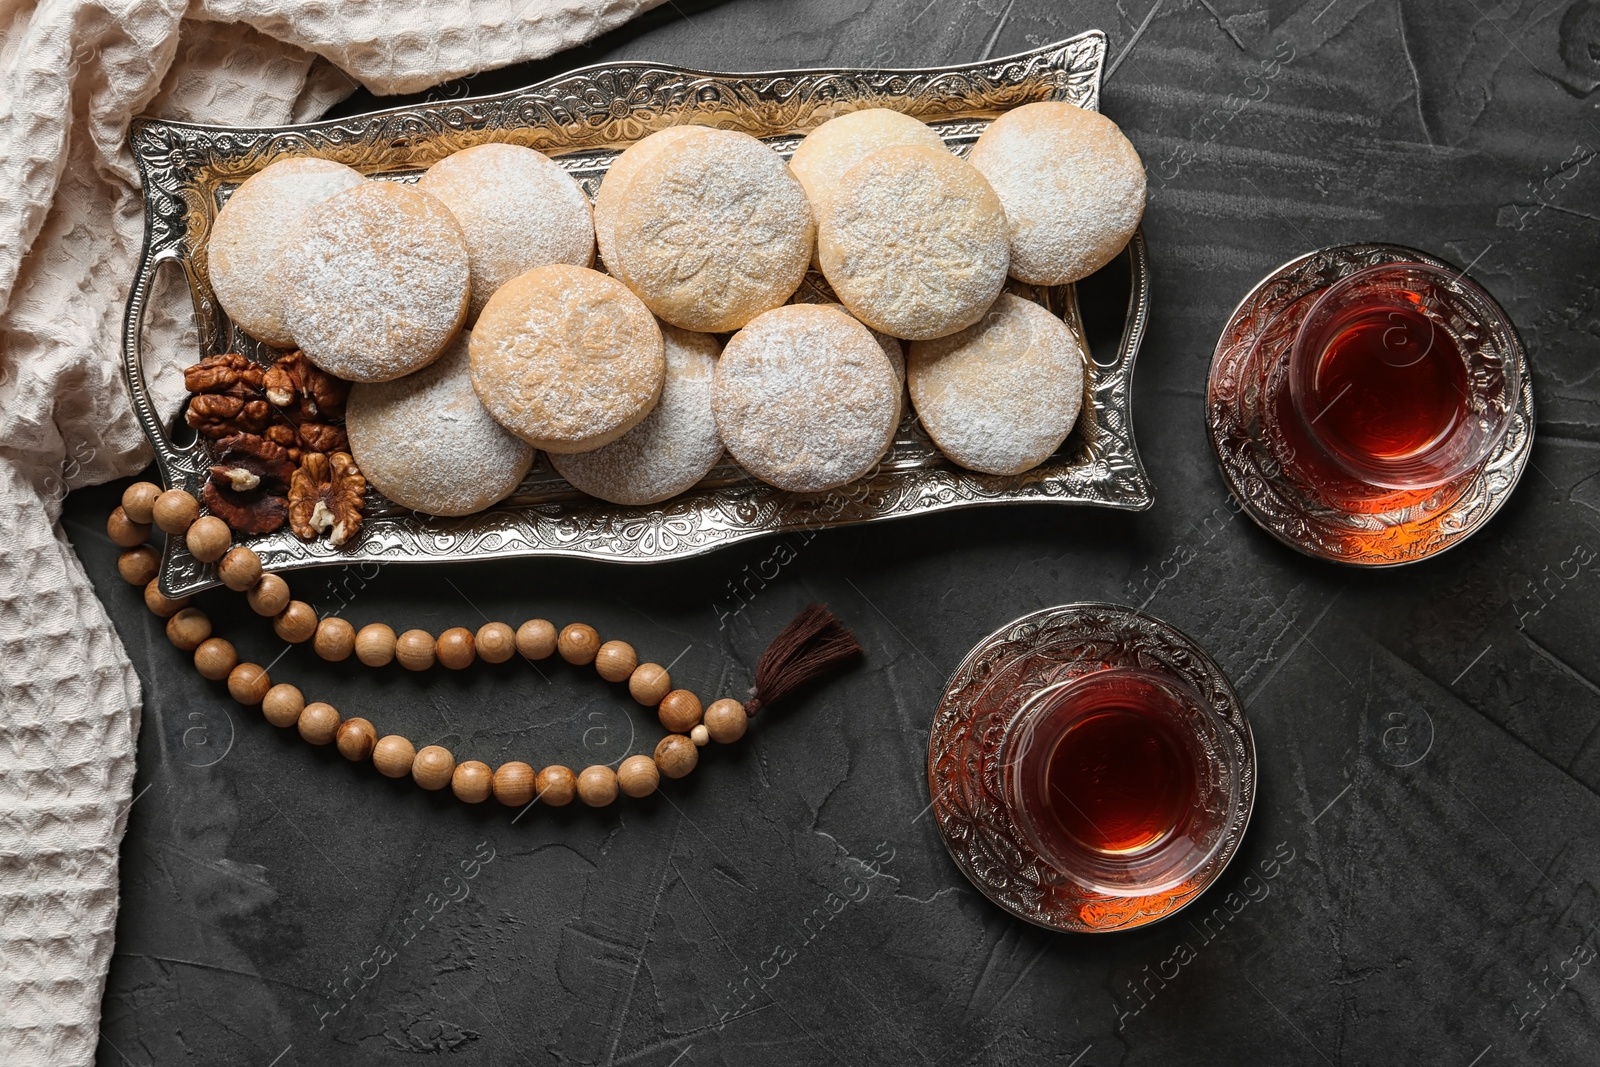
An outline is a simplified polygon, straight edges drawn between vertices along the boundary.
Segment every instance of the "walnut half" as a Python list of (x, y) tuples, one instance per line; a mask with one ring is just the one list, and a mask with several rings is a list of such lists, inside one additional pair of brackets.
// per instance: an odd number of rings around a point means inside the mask
[(294, 533), (303, 539), (314, 540), (326, 531), (330, 546), (340, 547), (360, 531), (366, 481), (348, 453), (336, 452), (330, 456), (312, 452), (305, 455), (290, 481), (289, 492), (289, 523)]
[(209, 511), (238, 533), (269, 533), (281, 527), (288, 517), (287, 492), (294, 468), (283, 448), (255, 434), (235, 434), (218, 442), (216, 462), (210, 469), (210, 476), (202, 488), (202, 499)]

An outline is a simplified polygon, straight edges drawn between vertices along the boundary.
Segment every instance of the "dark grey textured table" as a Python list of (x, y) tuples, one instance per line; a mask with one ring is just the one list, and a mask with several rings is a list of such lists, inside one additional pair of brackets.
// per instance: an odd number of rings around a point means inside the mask
[[(687, 563), (643, 569), (541, 562), (301, 576), (295, 589), (323, 609), (429, 629), (540, 615), (626, 637), (698, 693), (742, 692), (763, 642), (806, 601), (826, 599), (862, 637), (869, 658), (650, 800), (602, 810), (473, 810), (286, 737), (197, 677), (118, 578), (100, 527), (116, 489), (75, 493), (65, 520), (143, 678), (146, 701), (100, 1054), (105, 1064), (1024, 1064), (1591, 1064), (1600, 1059), (1600, 644), (1600, 318), (1599, 13), (1596, 3), (1152, 2), (1061, 4), (1024, 0), (692, 4), (677, 0), (591, 48), (475, 80), (473, 90), (501, 89), (603, 58), (647, 59), (725, 69), (834, 65), (920, 66), (1003, 54), (1100, 26), (1112, 39), (1104, 110), (1122, 124), (1150, 166), (1154, 320), (1136, 372), (1136, 427), (1157, 500), (1145, 515), (1051, 508), (975, 511), (790, 540), (795, 558), (770, 578), (775, 542), (757, 542)], [(993, 628), (1041, 606), (1087, 598), (1144, 605), (1204, 642), (1246, 697), (1260, 754), (1261, 792), (1243, 853), (1186, 917), (1121, 936), (1056, 936), (1007, 918), (962, 880), (926, 815), (925, 748), (930, 716), (949, 670)], [(1307, 248), (1363, 238), (1419, 245), (1464, 265), (1508, 306), (1530, 345), (1541, 419), (1534, 463), (1508, 507), (1472, 541), (1436, 560), (1382, 574), (1318, 565), (1279, 546), (1232, 510), (1205, 439), (1202, 396), (1211, 347), (1230, 307), (1269, 268)], [(296, 647), (273, 670), (350, 712), (378, 708), (386, 725), (476, 758), (588, 763), (652, 744), (659, 728), (577, 671), (517, 663), (459, 674), (352, 673)], [(203, 602), (251, 659), (281, 651), (232, 597), (214, 593)], [(757, 591), (724, 629), (718, 620), (742, 582)]]

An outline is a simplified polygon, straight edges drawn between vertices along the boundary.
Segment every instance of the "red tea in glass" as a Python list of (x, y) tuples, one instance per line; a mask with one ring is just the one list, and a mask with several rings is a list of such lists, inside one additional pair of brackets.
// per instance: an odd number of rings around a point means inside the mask
[(1517, 403), (1518, 369), (1495, 332), (1510, 330), (1503, 314), (1487, 294), (1459, 274), (1421, 263), (1391, 263), (1363, 269), (1327, 287), (1304, 315), (1286, 363), (1267, 381), (1276, 401), (1268, 406), (1268, 434), (1287, 472), (1318, 491), (1332, 503), (1355, 510), (1378, 510), (1419, 500), (1471, 472), (1502, 439)]
[(1012, 725), (1001, 755), (1009, 804), (1021, 829), (1046, 860), (1084, 885), (1109, 894), (1142, 895), (1177, 886), (1196, 871), (1219, 845), (1228, 806), (1224, 746), (1194, 692), (1174, 679), (1139, 670), (1116, 668), (1095, 672), (1043, 690), (1026, 705)]

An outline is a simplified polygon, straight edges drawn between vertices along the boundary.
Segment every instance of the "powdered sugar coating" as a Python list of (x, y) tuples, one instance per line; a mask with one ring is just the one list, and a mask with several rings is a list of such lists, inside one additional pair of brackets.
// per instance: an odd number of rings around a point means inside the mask
[(292, 290), (286, 321), (295, 343), (318, 367), (347, 380), (365, 382), (393, 380), (429, 364), (445, 348), (461, 324), (467, 304), (469, 268), (466, 240), (452, 213), (437, 198), (404, 185), (383, 181), (366, 181), (332, 197), (312, 209), (303, 232), (285, 251), (284, 276)]
[(977, 321), (1003, 287), (1009, 260), (1004, 211), (987, 181), (971, 166), (943, 149), (910, 145), (879, 149), (846, 172), (820, 218), (818, 253), (823, 273), (844, 305), (866, 325), (899, 338), (928, 339), (953, 333)]
[(1124, 248), (1140, 222), (1146, 199), (1146, 173), (1138, 153), (1113, 120), (1063, 101), (1045, 101), (1025, 105), (999, 116), (976, 141), (967, 159), (990, 181), (1006, 212), (1011, 250), (1011, 275), (1030, 284), (1055, 285), (1077, 281), (1104, 266)]
[(668, 128), (651, 134), (629, 146), (613, 161), (602, 180), (594, 205), (594, 222), (599, 253), (606, 270), (619, 277), (613, 238), (616, 218), (627, 202), (626, 188), (630, 180), (655, 154), (709, 132), (709, 127), (688, 125)]
[(251, 336), (277, 348), (293, 347), (294, 342), (284, 319), (290, 290), (283, 277), (284, 249), (301, 232), (312, 209), (335, 194), (366, 181), (360, 173), (349, 167), (329, 160), (307, 157), (287, 159), (271, 164), (242, 183), (227, 200), (213, 222), (207, 245), (207, 273), (218, 301), (234, 323)]
[(720, 346), (714, 335), (684, 331), (667, 324), (660, 324), (665, 344), (666, 372), (660, 401), (645, 419), (619, 439), (597, 450), (575, 454), (549, 456), (554, 469), (575, 487), (595, 497), (620, 505), (650, 505), (677, 495), (702, 480), (724, 453), (712, 409), (712, 381)]
[(804, 191), (782, 158), (753, 136), (733, 131), (710, 129), (646, 156), (622, 187), (623, 198), (610, 239), (614, 246), (608, 266), (662, 319), (681, 328), (702, 332), (738, 330), (760, 312), (782, 305), (799, 286), (811, 257), (816, 232)]
[(885, 450), (894, 423), (899, 389), (890, 361), (864, 325), (831, 306), (795, 303), (760, 314), (728, 342), (718, 363), (713, 386), (713, 407), (719, 431), (732, 457), (752, 475), (779, 488), (797, 492), (817, 492), (843, 485), (869, 472)]
[(659, 399), (666, 371), (662, 335), (652, 314), (620, 281), (591, 269), (568, 265), (551, 265), (530, 270), (507, 283), (490, 298), (472, 334), (469, 346), (473, 386), (493, 418), (524, 440), (551, 453), (572, 453), (593, 450), (616, 440), (644, 419)]
[(508, 144), (483, 144), (457, 152), (434, 164), (420, 178), (415, 187), (439, 198), (460, 222), (469, 250), (470, 296), (467, 323), (475, 322), (492, 293), (517, 275), (535, 267), (558, 262), (588, 267), (594, 259), (594, 232), (590, 204), (575, 180), (558, 165), (534, 149)]
[(368, 480), (394, 502), (434, 516), (460, 516), (483, 510), (512, 493), (530, 468), (535, 450), (499, 425), (483, 406), (471, 384), (467, 332), (461, 332), (434, 363), (409, 375), (383, 383), (357, 383), (350, 391), (345, 422), (353, 457)]
[(923, 425), (940, 449), (960, 466), (989, 474), (1014, 475), (1038, 465), (1057, 450), (1075, 425), (1083, 400), (1085, 354), (1075, 334), (1064, 322), (1039, 305), (1006, 292), (978, 323), (952, 336), (912, 343), (908, 360), (908, 381), (912, 400)]

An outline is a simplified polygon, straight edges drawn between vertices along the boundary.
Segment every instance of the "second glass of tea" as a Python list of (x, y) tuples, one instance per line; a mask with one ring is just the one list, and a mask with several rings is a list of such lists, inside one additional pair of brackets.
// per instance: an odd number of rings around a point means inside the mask
[(1304, 314), (1288, 357), (1267, 379), (1273, 402), (1266, 404), (1268, 439), (1286, 472), (1337, 507), (1360, 512), (1399, 509), (1437, 494), (1476, 470), (1504, 436), (1517, 406), (1520, 382), (1509, 320), (1489, 295), (1461, 274), (1428, 264), (1397, 262), (1362, 269), (1327, 287)]
[(1136, 668), (1107, 668), (1050, 686), (1035, 694), (1013, 719), (1001, 748), (1002, 784), (1014, 819), (1043, 859), (1078, 884), (1109, 896), (1149, 896), (1173, 890), (1197, 875), (1221, 849), (1239, 778), (1235, 755), (1198, 695), (1180, 680)]

